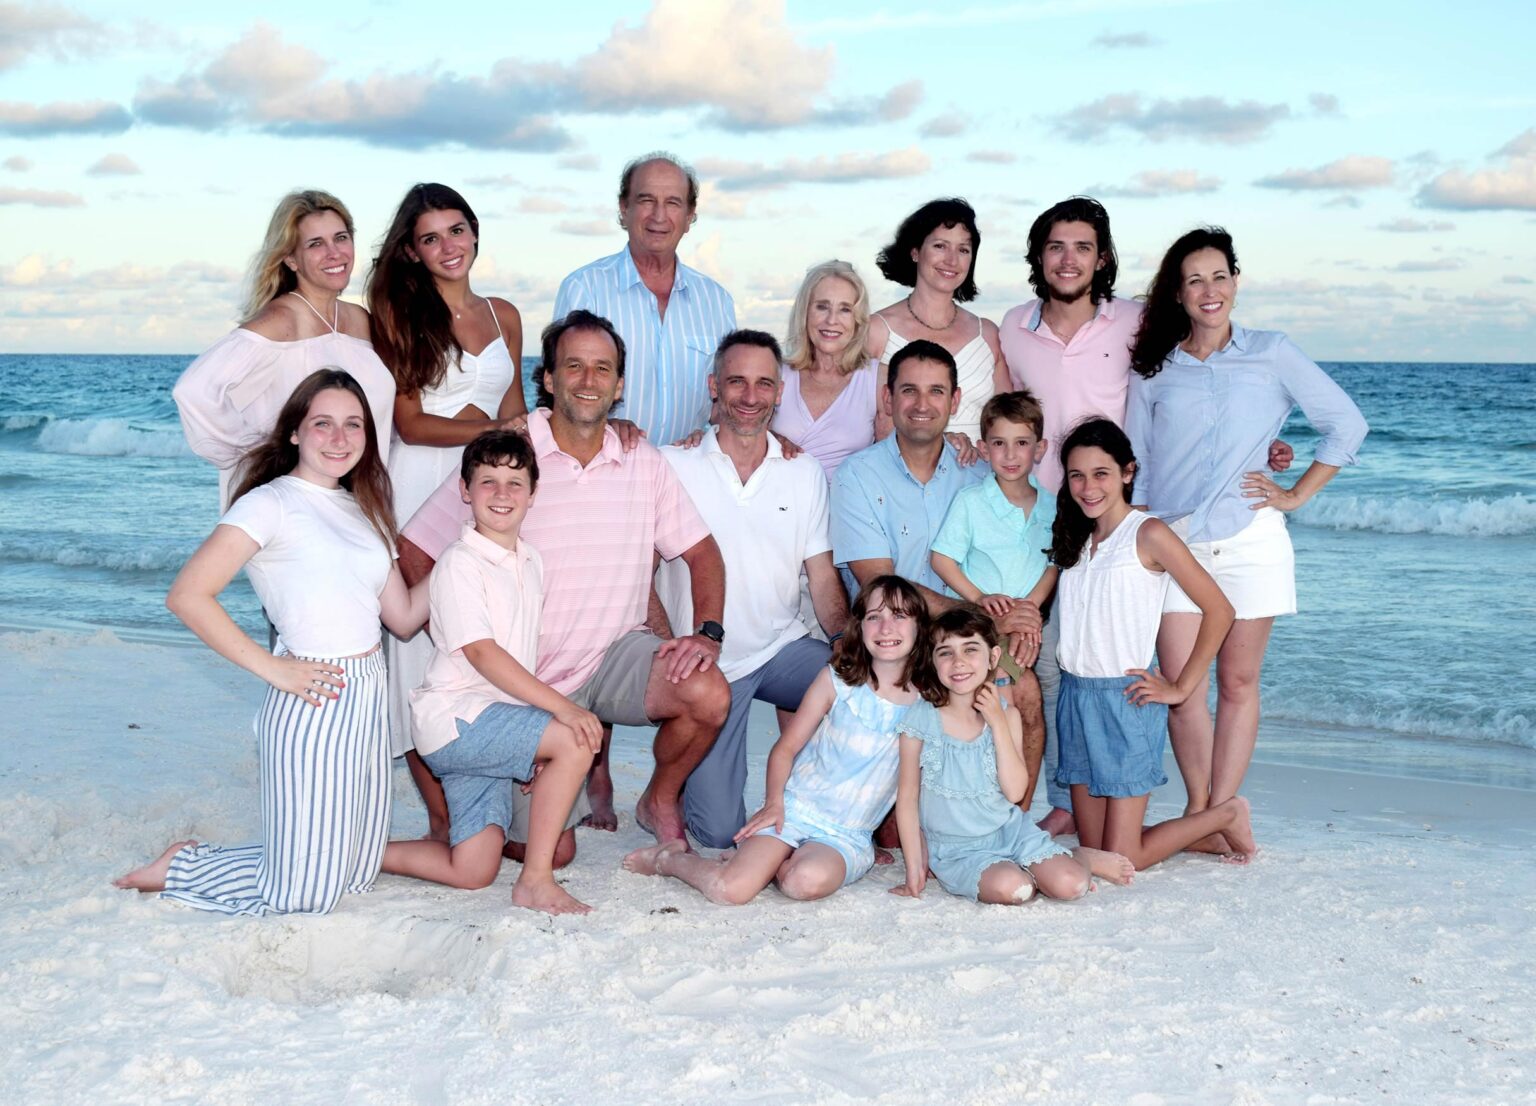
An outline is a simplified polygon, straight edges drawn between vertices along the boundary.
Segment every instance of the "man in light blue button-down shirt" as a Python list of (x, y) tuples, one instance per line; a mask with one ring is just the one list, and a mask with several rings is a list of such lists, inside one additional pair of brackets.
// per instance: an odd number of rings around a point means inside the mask
[(561, 282), (553, 315), (558, 320), (575, 308), (584, 308), (610, 320), (625, 342), (627, 366), (625, 394), (614, 414), (635, 422), (655, 446), (669, 444), (708, 424), (711, 407), (708, 385), (713, 356), (722, 337), (736, 328), (734, 304), (730, 295), (715, 281), (678, 260), (677, 247), (697, 217), (698, 180), (692, 170), (671, 155), (657, 153), (630, 162), (621, 178), (618, 219), (630, 238), (626, 248), (574, 271)]

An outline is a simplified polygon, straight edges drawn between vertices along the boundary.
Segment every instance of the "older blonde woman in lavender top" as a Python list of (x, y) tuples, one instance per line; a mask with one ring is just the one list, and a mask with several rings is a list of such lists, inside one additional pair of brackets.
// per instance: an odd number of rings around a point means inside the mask
[(892, 426), (878, 399), (878, 361), (866, 352), (870, 315), (868, 290), (852, 265), (839, 259), (813, 265), (807, 272), (794, 302), (785, 343), (786, 369), (783, 393), (773, 424), (774, 431), (800, 446), (821, 463), (829, 481), (844, 458), (888, 435)]

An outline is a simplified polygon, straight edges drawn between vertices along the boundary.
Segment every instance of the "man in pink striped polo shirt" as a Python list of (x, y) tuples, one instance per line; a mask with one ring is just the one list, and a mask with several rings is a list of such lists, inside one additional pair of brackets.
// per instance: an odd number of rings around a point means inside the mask
[[(520, 533), (543, 556), (545, 588), (535, 676), (609, 724), (659, 725), (654, 746), (656, 769), (636, 808), (636, 821), (662, 841), (686, 840), (680, 808), (681, 786), (712, 746), (729, 709), (730, 690), (717, 665), (723, 638), (724, 570), (719, 549), (698, 511), (658, 450), (645, 440), (626, 452), (607, 417), (623, 391), (624, 344), (608, 320), (578, 308), (545, 329), (539, 374), (540, 408), (528, 417), (528, 434), (540, 467), (540, 485)], [(403, 528), (400, 548), (402, 570), (421, 572), (458, 536), (467, 511), (454, 479), (445, 482)], [(654, 554), (688, 563), (697, 632), (665, 640), (646, 629)], [(606, 743), (597, 775), (589, 786), (595, 823), (611, 818), (611, 784)]]

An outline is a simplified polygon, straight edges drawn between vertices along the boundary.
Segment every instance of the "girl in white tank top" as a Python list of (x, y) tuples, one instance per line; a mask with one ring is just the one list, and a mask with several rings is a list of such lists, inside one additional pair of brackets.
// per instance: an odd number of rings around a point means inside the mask
[[(1209, 838), (1228, 848), (1233, 859), (1246, 860), (1255, 852), (1247, 802), (1242, 797), (1148, 827), (1143, 822), (1150, 791), (1167, 780), (1161, 766), (1167, 741), (1167, 706), (1186, 700), (1213, 659), (1232, 624), (1233, 611), (1220, 589), (1169, 527), (1129, 505), (1136, 463), (1124, 431), (1107, 419), (1092, 419), (1074, 428), (1060, 447), (1065, 477), (1058, 498), (1051, 553), (1060, 573), (1056, 616), (1061, 622), (1057, 784), (1071, 789), (1074, 818), (1082, 845), (1121, 853), (1142, 869)], [(1169, 577), (1201, 608), (1203, 619), (1191, 659), (1177, 683), (1168, 681), (1151, 665)]]

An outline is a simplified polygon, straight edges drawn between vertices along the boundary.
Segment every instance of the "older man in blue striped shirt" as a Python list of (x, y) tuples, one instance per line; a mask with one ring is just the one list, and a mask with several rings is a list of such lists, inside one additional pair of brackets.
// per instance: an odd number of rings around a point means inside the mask
[(610, 320), (625, 342), (628, 362), (624, 399), (615, 413), (636, 423), (655, 445), (667, 445), (706, 425), (712, 408), (707, 384), (719, 339), (737, 327), (733, 299), (717, 282), (679, 261), (676, 247), (695, 221), (699, 182), (693, 170), (668, 153), (653, 153), (628, 163), (622, 175), (619, 194), (619, 222), (630, 238), (626, 248), (574, 271), (560, 284), (553, 316), (559, 320), (574, 308), (584, 308)]

